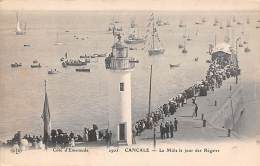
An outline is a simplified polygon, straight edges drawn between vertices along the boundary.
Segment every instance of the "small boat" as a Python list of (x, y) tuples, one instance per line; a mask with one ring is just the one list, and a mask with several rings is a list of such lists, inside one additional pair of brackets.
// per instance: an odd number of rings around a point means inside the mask
[(31, 67), (32, 68), (41, 68), (42, 67), (40, 63), (36, 64), (32, 64)]
[(71, 32), (69, 30), (65, 30), (65, 32)]
[(63, 45), (64, 43), (59, 40), (59, 33), (56, 33), (56, 41), (55, 45)]
[(139, 63), (139, 60), (129, 60), (130, 63)]
[(223, 29), (223, 26), (221, 22), (219, 28), (219, 29)]
[(248, 44), (248, 42), (246, 41), (244, 41), (243, 44)]
[(240, 23), (238, 20), (237, 25), (241, 25), (241, 21)]
[(186, 48), (186, 44), (184, 40), (184, 43), (182, 53), (185, 54), (188, 52)]
[(90, 58), (90, 56), (85, 54), (84, 56), (82, 55), (81, 54), (80, 58)]
[(182, 51), (183, 54), (189, 53), (188, 52), (185, 47), (184, 47)]
[(74, 70), (77, 72), (90, 72), (90, 69), (88, 68), (78, 68)]
[(180, 67), (180, 64), (171, 64), (169, 65), (171, 69), (172, 68)]
[(54, 70), (52, 69), (48, 71), (48, 74), (57, 74), (58, 72), (55, 68)]
[(217, 26), (218, 25), (218, 21), (215, 17), (214, 21), (213, 26)]
[(97, 57), (106, 57), (107, 55), (107, 53), (101, 54), (94, 53), (93, 55)]
[(256, 29), (260, 28), (260, 26), (256, 26)]
[(18, 67), (21, 67), (22, 65), (22, 63), (18, 63), (16, 62), (12, 64), (11, 65), (12, 68)]
[(250, 19), (248, 17), (246, 21), (248, 25), (249, 23), (250, 25)]
[(36, 60), (33, 61), (34, 65), (35, 64), (39, 62)]
[(191, 41), (192, 40), (189, 35), (188, 33), (187, 40), (187, 41)]
[(28, 44), (24, 44), (24, 47), (30, 47), (32, 45)]
[(226, 26), (228, 28), (232, 27), (231, 26), (231, 25), (230, 21), (227, 21)]
[(137, 48), (129, 47), (129, 50), (137, 50)]
[(180, 49), (184, 48), (185, 47), (181, 44), (179, 44), (178, 47)]
[(193, 60), (196, 62), (197, 62), (199, 58), (197, 57)]
[(88, 63), (86, 59), (84, 60), (86, 61), (76, 60), (67, 60), (62, 62), (62, 65), (64, 68), (68, 66), (83, 66), (88, 64), (86, 63)]
[(246, 51), (246, 53), (251, 51), (247, 46), (244, 50), (245, 53)]
[(180, 22), (178, 26), (180, 27), (178, 28), (182, 28), (186, 26), (184, 25), (182, 20), (180, 20)]
[(204, 23), (206, 22), (206, 19), (204, 18), (202, 18), (201, 22)]
[(168, 21), (163, 21), (158, 17), (157, 21), (156, 22), (157, 26), (161, 26), (170, 25)]

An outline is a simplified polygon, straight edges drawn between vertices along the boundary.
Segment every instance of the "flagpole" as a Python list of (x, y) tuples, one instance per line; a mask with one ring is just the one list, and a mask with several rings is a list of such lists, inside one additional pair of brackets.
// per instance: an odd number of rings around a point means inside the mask
[(45, 92), (46, 94), (46, 79), (44, 82)]
[(47, 95), (46, 84), (46, 80), (44, 80), (44, 88), (45, 94), (44, 109), (43, 117), (44, 125), (44, 139), (45, 149), (47, 152), (48, 146), (48, 131), (46, 131), (46, 124), (47, 126), (46, 121), (46, 114), (45, 110), (46, 112), (45, 108), (46, 110), (46, 105), (45, 104), (47, 103), (45, 103), (47, 99), (46, 100)]
[(152, 83), (152, 66), (151, 64), (150, 73), (150, 78), (149, 91), (149, 99), (148, 112), (148, 116), (150, 119), (151, 109), (151, 93), (152, 87), (151, 89)]
[[(44, 124), (44, 133), (45, 137), (47, 137), (47, 138), (44, 138), (45, 140), (45, 148), (46, 152), (48, 148), (48, 138), (48, 134), (46, 135), (45, 131), (46, 133), (45, 129), (45, 125), (47, 124)], [(44, 86), (45, 92), (45, 96), (46, 98), (46, 92), (47, 94), (46, 87), (46, 80), (44, 80)], [(45, 100), (46, 100), (47, 99), (45, 99)]]

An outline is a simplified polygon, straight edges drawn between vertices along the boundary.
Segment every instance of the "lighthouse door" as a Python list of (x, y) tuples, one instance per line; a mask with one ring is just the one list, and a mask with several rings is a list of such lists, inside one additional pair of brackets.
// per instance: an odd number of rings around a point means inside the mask
[(121, 123), (120, 125), (119, 123), (119, 140), (121, 141), (126, 140), (126, 133), (125, 135), (126, 124), (125, 123)]

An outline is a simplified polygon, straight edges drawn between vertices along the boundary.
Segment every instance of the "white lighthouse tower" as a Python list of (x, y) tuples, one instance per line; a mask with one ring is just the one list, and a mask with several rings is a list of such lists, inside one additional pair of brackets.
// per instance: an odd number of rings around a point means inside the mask
[(107, 57), (105, 61), (106, 65), (106, 69), (110, 70), (111, 83), (109, 88), (111, 93), (113, 96), (111, 99), (110, 103), (112, 106), (113, 110), (109, 112), (109, 120), (108, 131), (112, 133), (111, 142), (115, 145), (125, 144), (130, 145), (132, 144), (132, 133), (131, 110), (131, 73), (135, 66), (135, 62), (134, 58), (128, 57), (128, 47), (122, 43), (120, 33), (118, 39), (113, 45), (111, 54)]

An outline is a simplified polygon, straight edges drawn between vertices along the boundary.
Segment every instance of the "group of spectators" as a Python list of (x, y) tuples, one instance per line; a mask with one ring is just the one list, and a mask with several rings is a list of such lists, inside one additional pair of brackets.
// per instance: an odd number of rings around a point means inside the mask
[[(157, 110), (147, 114), (144, 118), (135, 122), (134, 127), (135, 132), (137, 137), (146, 129), (150, 129), (158, 125), (159, 121), (164, 119), (164, 118), (169, 116), (174, 115), (178, 108), (182, 107), (186, 104), (188, 99), (192, 99), (192, 103), (193, 103), (195, 107), (194, 116), (197, 117), (198, 106), (196, 102), (196, 97), (201, 96), (207, 96), (207, 93), (209, 90), (214, 91), (214, 88), (221, 88), (223, 80), (225, 80), (231, 77), (236, 77), (240, 74), (240, 70), (238, 66), (233, 65), (225, 59), (216, 58), (214, 61), (210, 61), (209, 68), (206, 75), (206, 79), (199, 82), (195, 84), (176, 96), (170, 99), (167, 104), (164, 104), (157, 109)], [(179, 122), (175, 119), (177, 121), (172, 124), (172, 122), (166, 122), (165, 124), (161, 123), (160, 128), (161, 138), (163, 139), (169, 137), (169, 131), (171, 136), (173, 136), (173, 130), (175, 128), (174, 124)]]

